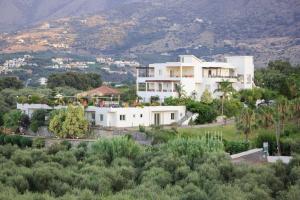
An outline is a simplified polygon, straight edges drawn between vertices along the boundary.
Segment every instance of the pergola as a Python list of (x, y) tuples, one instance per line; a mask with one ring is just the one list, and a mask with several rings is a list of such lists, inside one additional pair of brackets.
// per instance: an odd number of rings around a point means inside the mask
[(114, 100), (117, 99), (117, 104), (119, 104), (120, 100), (120, 95), (121, 93), (117, 90), (107, 86), (101, 86), (101, 87), (93, 89), (89, 91), (83, 92), (76, 95), (78, 99), (79, 98), (86, 98), (95, 99), (98, 105), (102, 107), (106, 105), (105, 104), (109, 103), (110, 105), (115, 104)]

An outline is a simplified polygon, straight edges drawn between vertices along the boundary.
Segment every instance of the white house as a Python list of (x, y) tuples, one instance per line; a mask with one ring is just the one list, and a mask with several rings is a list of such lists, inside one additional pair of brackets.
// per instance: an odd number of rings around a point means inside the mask
[(136, 127), (140, 125), (146, 126), (155, 125), (169, 125), (180, 122), (184, 118), (186, 114), (186, 106), (159, 106), (137, 107), (122, 107), (118, 108), (106, 107), (108, 108), (103, 107), (99, 107), (89, 106), (85, 111), (87, 119), (92, 122), (96, 125), (104, 127)]
[[(174, 123), (186, 124), (192, 116), (188, 117), (186, 115), (186, 106), (158, 106), (136, 107), (121, 107), (117, 108), (109, 107), (102, 107), (90, 106), (85, 109), (85, 115), (88, 120), (93, 124), (97, 126), (106, 127), (115, 127), (119, 128), (130, 127), (137, 127), (140, 125), (146, 126), (155, 125), (170, 125)], [(67, 107), (65, 106), (61, 106), (51, 107), (47, 105), (43, 104), (17, 104), (17, 109), (21, 110), (24, 113), (31, 117), (34, 111), (40, 109), (50, 110), (57, 109), (62, 109)]]
[(178, 97), (178, 93), (176, 90), (176, 85), (181, 85), (182, 88), (188, 96), (193, 96), (197, 99), (201, 98), (202, 94), (206, 89), (212, 93), (213, 97), (217, 97), (222, 94), (215, 93), (215, 91), (218, 87), (220, 82), (226, 80), (232, 82), (233, 86), (236, 90), (247, 89), (251, 89), (253, 86), (254, 71), (253, 56), (234, 56), (226, 57), (226, 62), (205, 62), (192, 55), (183, 55), (178, 57), (180, 58), (179, 62), (173, 62), (150, 64), (149, 67), (137, 67), (137, 79), (136, 81), (137, 93), (145, 102), (149, 102), (152, 96), (158, 96), (162, 103), (166, 97)]

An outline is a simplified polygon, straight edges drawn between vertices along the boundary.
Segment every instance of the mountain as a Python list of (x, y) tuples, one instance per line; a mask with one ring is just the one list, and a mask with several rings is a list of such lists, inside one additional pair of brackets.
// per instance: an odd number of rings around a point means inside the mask
[(43, 0), (0, 0), (0, 31), (18, 31), (0, 35), (0, 46), (3, 52), (10, 52), (32, 50), (36, 51), (52, 49), (65, 50), (79, 53), (106, 54), (128, 56), (133, 54), (137, 56), (152, 55), (157, 59), (162, 55), (174, 56), (183, 53), (192, 53), (208, 59), (220, 57), (224, 54), (253, 54), (258, 64), (262, 65), (273, 59), (288, 59), (294, 63), (300, 63), (300, 0), (294, 0), (171, 0), (53, 0), (49, 1)]

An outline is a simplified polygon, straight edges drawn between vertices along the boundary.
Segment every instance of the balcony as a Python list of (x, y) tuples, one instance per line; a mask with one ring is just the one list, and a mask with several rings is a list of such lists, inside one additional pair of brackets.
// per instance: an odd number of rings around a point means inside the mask
[(237, 76), (229, 76), (215, 75), (208, 75), (210, 76), (205, 76), (202, 78), (216, 78), (231, 79), (236, 79), (239, 77)]

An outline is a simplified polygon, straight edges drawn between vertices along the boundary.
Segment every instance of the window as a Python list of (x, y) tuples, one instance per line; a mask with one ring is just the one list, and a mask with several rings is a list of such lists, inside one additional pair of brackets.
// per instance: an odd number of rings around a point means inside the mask
[(134, 118), (137, 116), (134, 114), (133, 117)]
[(143, 118), (143, 114), (140, 114), (140, 118)]
[(162, 73), (162, 70), (159, 70), (159, 74), (161, 77)]
[(175, 120), (175, 113), (171, 113), (171, 120)]
[(125, 115), (120, 115), (120, 121), (125, 121)]
[(100, 121), (103, 121), (104, 119), (104, 118), (103, 114), (100, 114)]

